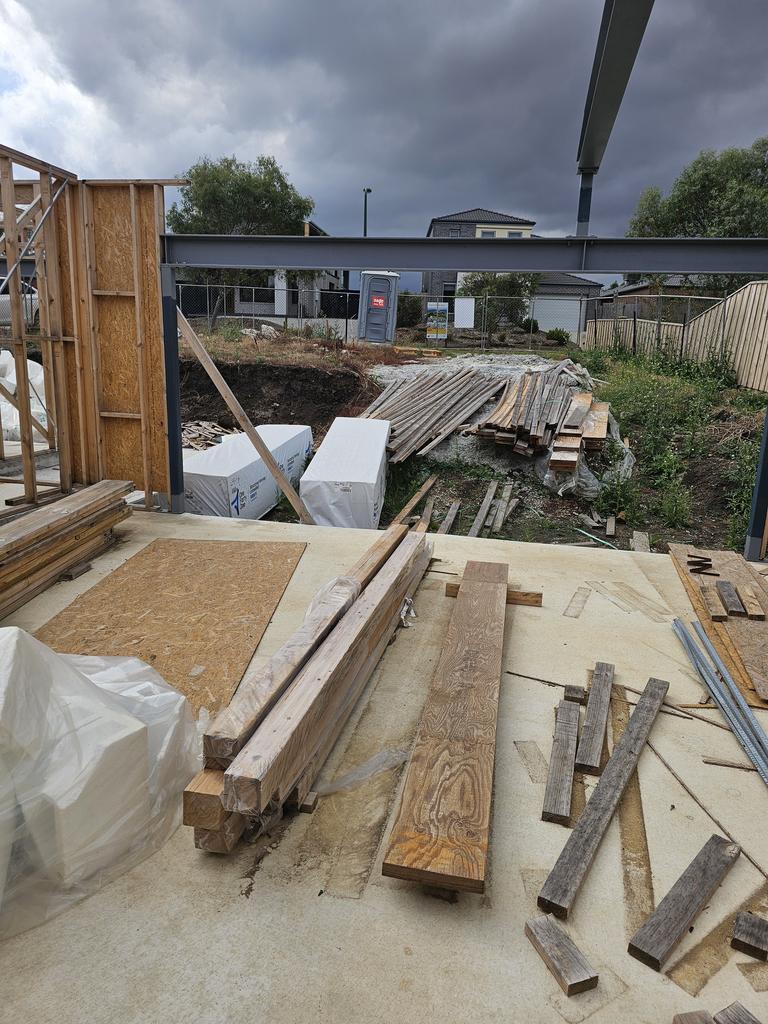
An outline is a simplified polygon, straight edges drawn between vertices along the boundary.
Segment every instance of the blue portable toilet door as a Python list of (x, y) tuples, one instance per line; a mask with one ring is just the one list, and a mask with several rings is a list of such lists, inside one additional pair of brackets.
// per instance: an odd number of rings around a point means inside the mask
[(366, 333), (366, 340), (378, 343), (387, 343), (387, 322), (390, 299), (390, 281), (386, 278), (373, 278), (370, 283), (368, 294), (368, 299)]

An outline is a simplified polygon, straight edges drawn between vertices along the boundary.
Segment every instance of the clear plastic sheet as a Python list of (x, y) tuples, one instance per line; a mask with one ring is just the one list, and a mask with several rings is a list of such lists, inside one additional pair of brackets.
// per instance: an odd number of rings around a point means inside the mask
[(160, 848), (181, 822), (181, 791), (199, 766), (199, 745), (195, 724), (186, 699), (166, 684), (152, 668), (135, 658), (101, 658), (58, 655), (19, 628), (0, 628), (0, 939), (44, 922), (97, 890)]
[(342, 776), (326, 783), (319, 783), (314, 786), (314, 791), (320, 796), (327, 796), (342, 791), (351, 790), (379, 773), (396, 768), (405, 763), (409, 757), (409, 751), (402, 749), (386, 749), (379, 752), (365, 762), (357, 766)]
[(536, 459), (534, 467), (536, 474), (546, 488), (559, 496), (573, 495), (588, 500), (596, 499), (607, 483), (629, 479), (636, 461), (634, 454), (622, 441), (618, 424), (613, 415), (609, 413), (608, 422), (608, 435), (623, 452), (618, 461), (599, 478), (592, 472), (587, 463), (587, 456), (580, 459), (577, 469), (570, 475), (549, 471), (550, 451)]

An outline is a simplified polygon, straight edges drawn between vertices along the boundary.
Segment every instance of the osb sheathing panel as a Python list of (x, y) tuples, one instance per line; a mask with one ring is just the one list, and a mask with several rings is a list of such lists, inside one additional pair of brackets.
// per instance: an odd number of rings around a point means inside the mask
[(95, 288), (102, 290), (133, 291), (133, 268), (131, 242), (131, 215), (128, 184), (114, 187), (91, 187), (90, 191), (93, 220), (94, 247), (97, 258), (95, 262)]
[(118, 479), (133, 480), (140, 489), (142, 485), (143, 467), (140, 440), (137, 445), (137, 435), (140, 429), (139, 421), (113, 418), (103, 418), (101, 425), (105, 479)]
[(196, 713), (203, 706), (213, 715), (228, 704), (275, 610), (305, 548), (305, 543), (156, 540), (82, 595), (38, 631), (37, 638), (58, 652), (93, 655), (124, 655), (140, 657), (158, 671), (168, 683), (187, 696)]
[[(100, 346), (101, 380), (101, 399), (102, 411), (139, 413), (138, 360), (136, 342), (135, 309), (134, 300), (129, 297), (97, 296)], [(139, 423), (133, 425), (140, 432)]]

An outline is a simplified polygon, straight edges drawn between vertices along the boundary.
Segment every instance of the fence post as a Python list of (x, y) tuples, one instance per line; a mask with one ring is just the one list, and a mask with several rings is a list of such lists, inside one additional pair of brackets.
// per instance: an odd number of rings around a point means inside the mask
[(535, 308), (535, 296), (533, 296), (530, 301), (529, 310), (529, 351), (533, 350), (532, 349), (532, 345), (533, 323)]
[(722, 305), (721, 330), (720, 359), (723, 360), (725, 351), (725, 339), (726, 317), (726, 308), (728, 296), (727, 291), (726, 291), (723, 298)]
[[(683, 313), (683, 321), (682, 325), (679, 358), (679, 363), (683, 363), (685, 345), (686, 331), (688, 319), (688, 308)], [(688, 304), (690, 304), (690, 299)]]
[(660, 292), (657, 301), (657, 327), (656, 348), (658, 353), (661, 347), (661, 333), (662, 311), (662, 296)]
[(637, 303), (635, 299), (633, 310), (633, 322), (632, 345), (632, 352), (634, 358), (637, 354)]

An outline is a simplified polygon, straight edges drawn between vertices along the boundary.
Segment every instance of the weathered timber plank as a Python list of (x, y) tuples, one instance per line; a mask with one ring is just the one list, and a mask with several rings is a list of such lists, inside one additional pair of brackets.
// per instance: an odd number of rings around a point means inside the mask
[[(506, 603), (512, 605), (519, 605), (537, 607), (541, 607), (542, 603), (542, 593), (534, 591), (522, 591), (508, 585), (507, 590)], [(458, 594), (460, 589), (461, 581), (450, 581), (445, 583), (445, 596), (455, 598)]]
[(458, 513), (461, 503), (459, 500), (453, 502), (436, 532), (439, 534), (447, 534), (449, 533)]
[(477, 515), (467, 534), (470, 537), (478, 536), (485, 523), (489, 508), (494, 497), (499, 482), (493, 481), (489, 486), (479, 508)]
[(726, 621), (728, 617), (728, 613), (723, 605), (720, 594), (714, 584), (702, 584), (700, 588), (702, 598), (708, 614), (712, 621), (717, 622)]
[(747, 616), (750, 620), (756, 620), (760, 621), (765, 620), (765, 612), (757, 595), (756, 588), (749, 584), (742, 583), (736, 586), (736, 591), (745, 609)]
[(596, 987), (598, 983), (598, 975), (572, 940), (549, 916), (543, 915), (525, 922), (525, 933), (549, 970), (567, 996), (573, 995)]
[(579, 704), (564, 700), (559, 703), (557, 708), (554, 734), (542, 812), (542, 820), (567, 825), (571, 816), (571, 802), (579, 719)]
[(299, 673), (225, 772), (224, 803), (229, 810), (262, 814), (276, 794), (282, 802), (306, 767), (349, 695), (351, 682), (385, 633), (393, 631), (392, 620), (406, 597), (413, 593), (428, 565), (431, 550), (423, 534), (414, 534), (405, 538), (384, 566), (346, 613)]
[(714, 1015), (714, 1020), (715, 1024), (760, 1024), (762, 1023), (737, 1000)]
[(748, 912), (741, 912), (736, 915), (731, 943), (731, 947), (763, 961), (768, 960), (768, 920)]
[(715, 584), (718, 593), (725, 609), (729, 616), (746, 617), (746, 611), (739, 598), (735, 588), (731, 582), (727, 580), (718, 580)]
[(483, 892), (485, 884), (495, 752), (496, 726), (501, 675), (508, 564), (468, 562), (443, 646), (443, 650), (429, 692), (406, 775), (403, 792), (383, 861), (382, 874), (458, 891)]
[(741, 852), (739, 846), (720, 836), (713, 835), (683, 873), (652, 914), (630, 940), (628, 950), (631, 955), (659, 972), (663, 965), (697, 916), (706, 905)]
[(605, 532), (606, 537), (615, 537), (616, 533), (616, 516), (608, 516), (606, 521)]
[(607, 663), (597, 662), (592, 677), (583, 725), (576, 755), (576, 769), (587, 774), (599, 774), (603, 747), (607, 724), (614, 673), (614, 665)]
[(573, 684), (567, 684), (564, 689), (564, 700), (568, 701), (572, 701), (580, 705), (586, 705), (587, 701), (587, 692), (584, 687)]
[(648, 533), (641, 531), (634, 531), (630, 541), (630, 547), (633, 551), (640, 552), (650, 552), (650, 542)]
[(662, 680), (650, 678), (631, 716), (628, 727), (615, 747), (593, 793), (540, 892), (537, 902), (541, 908), (562, 918), (567, 917), (611, 819), (636, 767), (648, 736), (670, 686)]
[(431, 475), (417, 491), (401, 510), (392, 518), (392, 525), (402, 523), (410, 514), (431, 489), (437, 481), (437, 475)]
[(714, 1020), (712, 1016), (708, 1011), (702, 1010), (698, 1010), (674, 1015), (672, 1020), (672, 1024), (714, 1024)]
[(229, 815), (221, 803), (221, 796), (223, 789), (223, 771), (217, 770), (203, 769), (192, 779), (183, 792), (183, 825), (214, 831), (222, 831)]

